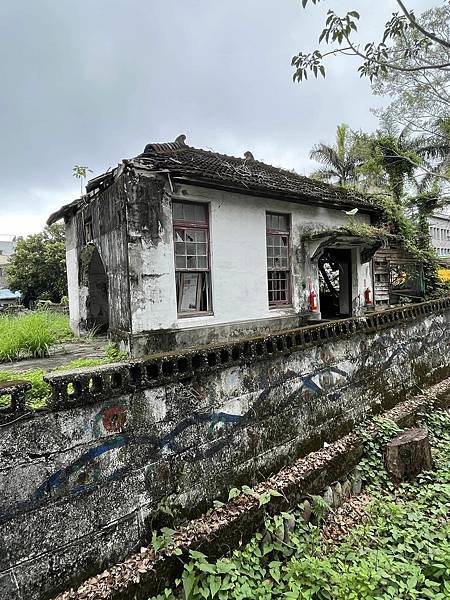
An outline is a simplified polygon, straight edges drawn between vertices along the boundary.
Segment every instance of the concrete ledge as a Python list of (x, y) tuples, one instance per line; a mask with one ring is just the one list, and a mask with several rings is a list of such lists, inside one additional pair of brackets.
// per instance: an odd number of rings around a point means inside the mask
[(216, 371), (248, 363), (255, 363), (279, 356), (287, 355), (329, 342), (348, 338), (358, 333), (370, 333), (380, 331), (434, 314), (450, 310), (450, 297), (392, 309), (362, 317), (358, 317), (323, 323), (285, 331), (278, 334), (240, 339), (234, 342), (190, 348), (181, 352), (170, 352), (153, 355), (143, 359), (114, 364), (96, 368), (80, 369), (56, 375), (47, 375), (44, 379), (53, 387), (49, 406), (53, 410), (91, 404), (107, 398), (116, 397), (137, 390), (142, 390), (193, 377), (200, 374)]

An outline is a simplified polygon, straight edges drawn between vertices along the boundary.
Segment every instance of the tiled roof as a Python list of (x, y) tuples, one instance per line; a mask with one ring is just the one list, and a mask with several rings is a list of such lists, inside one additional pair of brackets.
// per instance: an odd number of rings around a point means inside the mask
[(238, 158), (188, 146), (184, 142), (183, 135), (176, 142), (161, 144), (148, 144), (137, 160), (153, 170), (168, 170), (172, 175), (220, 187), (235, 188), (243, 191), (267, 196), (284, 198), (293, 201), (306, 201), (317, 204), (366, 207), (377, 211), (377, 205), (371, 198), (344, 188), (331, 185), (300, 175), (294, 172), (269, 165), (254, 159), (250, 152), (246, 153), (247, 158)]
[[(373, 212), (382, 212), (379, 206), (371, 197), (343, 188), (325, 183), (255, 160), (250, 152), (245, 152), (245, 158), (238, 158), (188, 146), (185, 142), (185, 136), (181, 135), (174, 143), (148, 144), (143, 153), (131, 160), (122, 161), (129, 167), (138, 166), (146, 170), (169, 172), (171, 176), (202, 185), (240, 191), (248, 194), (264, 196), (296, 202), (304, 202), (315, 205), (323, 205), (342, 209), (356, 207)], [(88, 195), (64, 206), (50, 216), (47, 222), (51, 224), (71, 212), (76, 212), (81, 205), (89, 200), (90, 196), (98, 194), (111, 185), (118, 170), (113, 170), (89, 181), (86, 188)]]

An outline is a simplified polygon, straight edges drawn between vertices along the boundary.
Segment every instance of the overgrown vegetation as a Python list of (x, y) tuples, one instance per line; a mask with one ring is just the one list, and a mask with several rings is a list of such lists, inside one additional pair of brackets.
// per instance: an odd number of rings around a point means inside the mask
[(310, 230), (303, 234), (303, 239), (308, 240), (318, 239), (328, 235), (333, 236), (347, 236), (356, 237), (375, 242), (379, 241), (380, 242), (388, 241), (390, 239), (395, 239), (385, 227), (378, 227), (365, 223), (357, 221), (353, 218), (350, 218), (347, 224), (343, 226)]
[[(397, 489), (389, 481), (383, 465), (381, 447), (398, 429), (394, 422), (377, 420), (378, 436), (375, 440), (367, 436), (365, 458), (359, 467), (368, 484), (366, 490), (371, 498), (364, 515), (346, 534), (337, 539), (326, 538), (319, 524), (323, 515), (323, 502), (312, 503), (316, 515), (315, 524), (303, 522), (300, 510), (266, 519), (266, 530), (271, 533), (271, 543), (265, 543), (263, 534), (259, 533), (244, 547), (221, 559), (211, 563), (205, 555), (197, 551), (190, 551), (190, 561), (185, 567), (182, 579), (176, 581), (173, 591), (168, 589), (152, 600), (184, 598), (190, 600), (217, 598), (221, 600), (267, 600), (277, 598), (296, 600), (443, 600), (450, 598), (450, 524), (448, 507), (450, 503), (450, 418), (447, 412), (439, 411), (427, 418), (435, 463), (434, 471), (421, 474), (415, 483), (402, 484)], [(295, 524), (287, 540), (284, 534), (286, 521)]]
[[(35, 369), (20, 372), (6, 371), (0, 371), (0, 383), (7, 381), (27, 380), (31, 382), (32, 386), (31, 390), (27, 392), (26, 397), (28, 406), (35, 408), (40, 408), (46, 405), (51, 392), (51, 386), (45, 382), (43, 378), (46, 373), (43, 369)], [(121, 351), (115, 345), (110, 343), (105, 348), (105, 357), (94, 359), (77, 359), (69, 362), (57, 368), (53, 372), (67, 371), (79, 368), (83, 368), (94, 367), (115, 362), (119, 362), (128, 358), (127, 352)], [(10, 400), (4, 397), (0, 397), (0, 406), (5, 406), (9, 405)]]
[(32, 357), (41, 358), (47, 356), (51, 345), (63, 340), (71, 338), (73, 334), (70, 328), (68, 316), (48, 311), (37, 311), (14, 316), (0, 316), (0, 361), (6, 361), (19, 358)]

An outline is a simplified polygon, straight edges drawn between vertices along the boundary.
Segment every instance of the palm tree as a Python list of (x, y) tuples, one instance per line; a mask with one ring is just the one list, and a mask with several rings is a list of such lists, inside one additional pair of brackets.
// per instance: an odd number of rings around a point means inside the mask
[(434, 124), (434, 131), (427, 136), (417, 139), (417, 154), (423, 158), (428, 171), (422, 179), (419, 186), (420, 192), (428, 189), (439, 176), (443, 176), (440, 183), (447, 179), (447, 187), (450, 176), (450, 118), (440, 119)]
[(342, 124), (337, 126), (336, 137), (336, 144), (332, 146), (322, 143), (315, 145), (310, 152), (310, 158), (324, 165), (324, 168), (319, 169), (311, 175), (315, 178), (332, 183), (337, 183), (343, 186), (356, 182), (358, 178), (358, 174), (357, 169), (363, 162), (361, 158), (356, 155), (354, 141), (351, 136), (348, 125)]

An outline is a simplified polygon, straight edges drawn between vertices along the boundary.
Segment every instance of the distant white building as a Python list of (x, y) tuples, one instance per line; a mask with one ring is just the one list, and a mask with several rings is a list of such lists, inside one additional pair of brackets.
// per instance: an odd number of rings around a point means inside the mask
[(450, 257), (450, 215), (446, 211), (435, 213), (429, 220), (429, 232), (432, 244), (439, 257)]
[(14, 252), (17, 242), (18, 237), (10, 235), (4, 235), (0, 234), (0, 290), (7, 288), (6, 273), (6, 266), (9, 260), (9, 256)]

